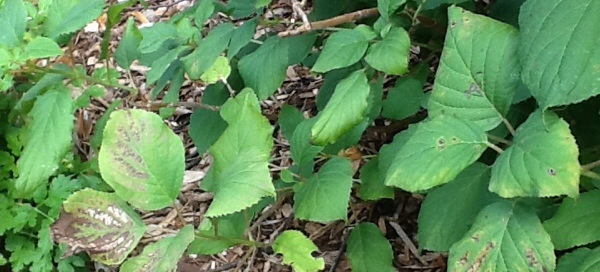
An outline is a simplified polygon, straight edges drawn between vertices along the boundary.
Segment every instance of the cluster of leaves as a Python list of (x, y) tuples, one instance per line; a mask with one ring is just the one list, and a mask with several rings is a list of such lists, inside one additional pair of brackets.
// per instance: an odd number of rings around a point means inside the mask
[[(590, 245), (600, 240), (593, 208), (600, 200), (597, 166), (597, 132), (600, 54), (596, 46), (600, 25), (595, 15), (600, 11), (598, 1), (562, 0), (498, 1), (484, 17), (475, 3), (457, 0), (382, 0), (344, 1), (344, 5), (325, 0), (314, 0), (310, 19), (316, 21), (360, 9), (377, 8), (378, 18), (285, 38), (270, 31), (256, 38), (256, 26), (279, 24), (262, 18), (269, 1), (232, 0), (225, 4), (212, 0), (202, 0), (169, 20), (139, 30), (131, 18), (113, 57), (121, 68), (128, 69), (134, 61), (151, 68), (147, 75), (147, 85), (153, 85), (152, 96), (172, 104), (179, 100), (179, 90), (186, 78), (206, 83), (202, 107), (192, 113), (189, 132), (200, 154), (209, 151), (215, 161), (199, 187), (215, 195), (199, 227), (185, 226), (176, 235), (146, 246), (140, 255), (127, 259), (147, 229), (135, 210), (154, 211), (171, 205), (181, 189), (185, 164), (183, 143), (162, 121), (174, 111), (166, 106), (157, 114), (141, 110), (117, 110), (120, 101), (115, 101), (97, 124), (91, 144), (98, 157), (83, 163), (72, 151), (73, 113), (112, 86), (136, 92), (117, 83), (114, 69), (101, 69), (88, 76), (82, 68), (59, 64), (39, 66), (41, 59), (62, 57), (60, 47), (70, 40), (74, 32), (100, 15), (105, 7), (104, 0), (39, 1), (36, 5), (22, 0), (0, 1), (0, 143), (1, 211), (12, 219), (0, 226), (6, 254), (0, 262), (10, 262), (14, 270), (49, 271), (54, 262), (65, 272), (85, 262), (77, 253), (85, 250), (92, 260), (111, 265), (120, 264), (123, 271), (171, 271), (184, 251), (195, 254), (213, 254), (240, 243), (258, 247), (267, 245), (244, 238), (254, 216), (286, 192), (292, 192), (295, 218), (322, 223), (345, 220), (353, 187), (364, 201), (393, 197), (396, 190), (427, 194), (419, 216), (419, 244), (422, 249), (449, 252), (448, 268), (453, 271), (474, 270), (511, 271), (590, 271), (597, 265), (598, 249)], [(290, 144), (293, 165), (273, 181), (268, 167), (273, 141), (273, 127), (261, 111), (259, 102), (272, 96), (285, 80), (287, 66), (302, 65), (325, 78), (317, 97), (317, 114), (309, 118), (293, 106), (283, 105), (277, 124)], [(393, 271), (391, 246), (374, 223), (357, 223), (348, 239), (347, 255), (354, 271)], [(366, 128), (381, 118), (414, 122), (361, 168), (357, 181), (350, 161), (336, 154), (357, 144)], [(303, 233), (289, 229), (278, 236), (271, 246), (297, 271), (317, 271), (324, 268), (324, 260), (310, 255), (318, 249)], [(411, 43), (435, 56), (442, 51), (432, 91), (422, 92), (430, 73), (427, 62), (409, 64)], [(108, 7), (108, 29), (120, 19), (121, 11), (137, 2), (130, 1)], [(205, 32), (204, 23), (219, 12), (232, 18)], [(564, 250), (581, 247), (563, 256), (557, 266), (555, 250)], [(110, 31), (105, 32), (102, 55), (107, 58)], [(68, 246), (53, 247), (49, 237)], [(316, 160), (325, 161), (315, 173)], [(390, 89), (383, 82), (396, 82)]]

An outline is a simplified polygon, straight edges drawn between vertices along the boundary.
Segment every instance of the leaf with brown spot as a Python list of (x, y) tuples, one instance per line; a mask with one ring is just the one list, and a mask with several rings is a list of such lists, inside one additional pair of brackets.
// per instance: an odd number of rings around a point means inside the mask
[(67, 244), (68, 248), (62, 257), (64, 258), (83, 251), (87, 252), (91, 259), (109, 265), (120, 264), (135, 247), (145, 231), (146, 227), (137, 214), (120, 199), (115, 194), (96, 191), (89, 189), (85, 189), (72, 194), (63, 204), (63, 209), (58, 219), (51, 227), (51, 234), (53, 241)]

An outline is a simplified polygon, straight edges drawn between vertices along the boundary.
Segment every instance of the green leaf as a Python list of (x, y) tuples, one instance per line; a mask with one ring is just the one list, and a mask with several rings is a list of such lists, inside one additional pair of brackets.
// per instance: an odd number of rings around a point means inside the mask
[(324, 110), (317, 115), (317, 120), (311, 131), (312, 138), (312, 142), (318, 145), (324, 145), (333, 143), (341, 136), (360, 123), (364, 118), (368, 105), (369, 87), (366, 76), (362, 69), (353, 73), (338, 83), (336, 87), (333, 95), (327, 104)]
[(143, 37), (140, 31), (136, 26), (133, 18), (129, 18), (127, 21), (126, 27), (122, 38), (115, 52), (114, 56), (118, 64), (121, 68), (128, 69), (135, 59), (137, 59), (142, 55), (138, 48)]
[(294, 163), (299, 169), (298, 174), (305, 178), (310, 177), (314, 171), (314, 158), (323, 150), (323, 146), (315, 146), (310, 143), (310, 131), (316, 121), (314, 118), (301, 121), (296, 127), (291, 138), (289, 139), (291, 156)]
[(15, 183), (15, 187), (17, 194), (20, 198), (30, 197), (33, 192), (39, 187), (45, 184), (50, 176), (57, 170), (65, 153), (71, 148), (72, 144), (73, 120), (71, 91), (65, 87), (58, 87), (57, 89), (53, 89), (38, 97), (29, 115), (32, 120), (28, 127), (29, 129), (23, 150), (17, 164), (19, 175)]
[(259, 19), (256, 18), (246, 21), (240, 26), (235, 29), (232, 35), (227, 53), (227, 57), (231, 59), (245, 46), (250, 42), (254, 35), (258, 24), (258, 20)]
[(448, 271), (495, 271), (499, 272), (520, 271), (553, 271), (555, 267), (555, 257), (549, 235), (544, 230), (535, 213), (517, 206), (513, 202), (503, 201), (488, 206), (482, 210), (475, 220), (472, 228), (461, 240), (454, 244), (450, 250), (448, 261)]
[(327, 40), (318, 59), (312, 69), (313, 72), (323, 73), (331, 70), (349, 66), (357, 62), (362, 58), (366, 51), (368, 46), (368, 41), (360, 31), (356, 30), (346, 29), (333, 33)]
[(23, 0), (5, 0), (4, 3), (0, 9), (0, 45), (15, 46), (19, 45), (22, 41), (23, 34), (25, 33), (27, 20), (27, 13)]
[(334, 157), (329, 160), (319, 169), (318, 173), (314, 175), (298, 190), (294, 196), (294, 211), (297, 219), (307, 220), (324, 223), (330, 222), (336, 220), (347, 220), (347, 211), (351, 188), (353, 171), (350, 161), (339, 157)]
[(571, 252), (566, 254), (561, 257), (556, 268), (556, 272), (592, 272), (600, 270), (600, 248), (591, 249), (587, 248), (579, 248)]
[(600, 21), (595, 18), (600, 12), (600, 2), (593, 0), (529, 0), (522, 5), (519, 17), (520, 32), (519, 59), (523, 68), (522, 77), (523, 81), (542, 108), (575, 103), (582, 101), (592, 96), (600, 94), (600, 69), (600, 49), (597, 45), (600, 40)]
[[(275, 189), (272, 183), (268, 165), (271, 149), (273, 145), (272, 134), (273, 129), (270, 123), (261, 113), (257, 98), (251, 89), (246, 88), (234, 98), (227, 101), (221, 108), (221, 116), (229, 125), (214, 145), (210, 148), (210, 152), (214, 159), (213, 164), (202, 183), (202, 188), (214, 193), (214, 199), (204, 216), (209, 217), (217, 217), (233, 213), (247, 208), (254, 204), (258, 203), (261, 198), (269, 196), (275, 197)], [(235, 199), (230, 198), (235, 195)]]
[(579, 184), (580, 166), (578, 160), (579, 152), (574, 138), (571, 134), (568, 124), (554, 113), (547, 111), (535, 111), (517, 130), (513, 140), (513, 144), (509, 147), (497, 158), (492, 170), (492, 175), (489, 190), (505, 198), (523, 196), (544, 197), (566, 195), (573, 197), (579, 193)]
[(92, 260), (109, 265), (120, 264), (135, 247), (146, 230), (146, 227), (134, 210), (129, 207), (115, 194), (96, 191), (88, 188), (74, 193), (64, 202), (63, 211), (58, 219), (51, 227), (52, 239), (57, 242), (66, 243), (68, 248), (63, 257), (67, 257), (82, 251), (86, 251)]
[(348, 238), (347, 251), (347, 255), (353, 272), (361, 272), (376, 271), (381, 272), (392, 271), (396, 271), (392, 265), (394, 257), (391, 245), (383, 235), (377, 226), (372, 223), (360, 223), (353, 229)]
[(430, 117), (451, 114), (461, 119), (473, 121), (487, 131), (492, 129), (502, 122), (510, 107), (514, 94), (519, 82), (520, 65), (515, 57), (517, 53), (518, 31), (512, 26), (498, 22), (487, 17), (471, 13), (458, 7), (448, 7), (449, 25), (442, 55), (428, 106)]
[(181, 258), (187, 247), (194, 239), (194, 227), (191, 225), (187, 225), (179, 231), (177, 235), (171, 237), (163, 238), (156, 242), (145, 247), (142, 253), (135, 257), (130, 258), (121, 265), (120, 271), (124, 272), (143, 271), (175, 271), (178, 262)]
[[(151, 66), (151, 70), (147, 73), (146, 84), (149, 85), (153, 84), (158, 81), (157, 85), (160, 84), (159, 79), (162, 79), (166, 73), (167, 70), (178, 57), (183, 52), (188, 48), (184, 46), (180, 46), (173, 49), (169, 51), (165, 54), (154, 61)], [(163, 88), (155, 88), (159, 91)]]
[(145, 54), (152, 53), (158, 50), (168, 41), (177, 39), (177, 29), (174, 25), (163, 22), (158, 22), (150, 27), (139, 29), (143, 37), (142, 41), (140, 42), (139, 49), (141, 53)]
[(438, 7), (444, 4), (457, 4), (469, 1), (470, 0), (420, 0), (416, 1), (418, 2), (422, 5), (424, 10), (433, 9)]
[(305, 120), (305, 119), (301, 111), (296, 108), (288, 104), (283, 104), (279, 113), (278, 118), (278, 123), (281, 131), (285, 138), (289, 140), (291, 139), (295, 129), (301, 122)]
[[(135, 109), (115, 111), (111, 114), (103, 133), (103, 142), (98, 157), (99, 169), (103, 178), (115, 191), (117, 195), (138, 209), (149, 210), (158, 210), (172, 204), (179, 193), (182, 184), (185, 164), (184, 159), (184, 149), (180, 138), (167, 127), (159, 116), (153, 113)], [(156, 148), (159, 142), (161, 148)]]
[(394, 189), (384, 185), (385, 176), (385, 172), (379, 171), (379, 158), (376, 157), (368, 162), (362, 167), (360, 171), (360, 175), (361, 185), (359, 191), (360, 198), (364, 200), (376, 200), (384, 198), (394, 199)]
[(387, 172), (385, 185), (398, 187), (410, 192), (422, 191), (448, 182), (452, 180), (469, 165), (476, 161), (486, 148), (487, 141), (485, 132), (472, 123), (463, 121), (450, 115), (442, 115), (427, 121), (419, 123), (396, 155), (392, 165)]
[(230, 23), (225, 23), (219, 25), (210, 31), (209, 33), (192, 53), (182, 59), (186, 69), (186, 71), (190, 78), (197, 79), (208, 69), (212, 66), (221, 54), (227, 47), (234, 31), (234, 25)]
[(194, 19), (195, 23), (198, 28), (202, 28), (205, 22), (210, 18), (211, 18), (214, 13), (215, 7), (215, 1), (213, 0), (201, 0), (196, 3), (197, 6), (194, 15)]
[(288, 44), (281, 38), (275, 36), (267, 39), (262, 44), (257, 50), (250, 54), (245, 56), (240, 60), (238, 65), (240, 74), (242, 77), (246, 86), (252, 88), (256, 93), (259, 99), (262, 100), (273, 94), (285, 80), (288, 63)]
[(557, 250), (562, 250), (595, 242), (600, 240), (600, 233), (594, 230), (600, 228), (600, 211), (591, 207), (596, 207), (600, 202), (600, 189), (583, 193), (577, 199), (565, 198), (554, 216), (550, 219), (544, 222), (544, 227), (550, 235)]
[(289, 37), (285, 37), (283, 40), (288, 43), (289, 56), (288, 59), (288, 65), (292, 66), (297, 64), (304, 60), (308, 56), (311, 51), (318, 36), (318, 32), (310, 32), (302, 35), (298, 35)]
[(385, 18), (389, 18), (392, 14), (393, 15), (396, 10), (406, 2), (406, 0), (377, 0), (377, 5), (380, 15)]
[(384, 117), (397, 120), (401, 120), (414, 115), (421, 109), (421, 102), (424, 95), (421, 82), (412, 78), (403, 78), (396, 81), (394, 88), (390, 89), (385, 100), (383, 102), (381, 115)]
[(369, 123), (376, 119), (380, 114), (382, 110), (382, 103), (383, 105), (382, 99), (383, 93), (384, 77), (380, 77), (375, 81), (370, 83), (370, 89), (368, 103), (369, 104), (366, 117), (370, 120)]
[(466, 168), (451, 182), (433, 190), (427, 194), (425, 200), (422, 204), (418, 220), (418, 240), (421, 247), (428, 250), (435, 251), (448, 251), (453, 244), (461, 239), (468, 231), (477, 215), (484, 207), (501, 199), (488, 191), (487, 187), (490, 179), (491, 168), (478, 162)]
[(84, 26), (100, 16), (105, 6), (105, 0), (54, 0), (49, 9), (47, 17), (42, 28), (44, 34), (50, 38), (56, 40), (60, 35), (72, 33), (83, 28)]
[(39, 36), (30, 41), (25, 48), (25, 54), (27, 59), (34, 59), (52, 57), (59, 56), (63, 54), (63, 53), (58, 44), (51, 39), (44, 37)]
[(372, 45), (369, 49), (365, 57), (365, 60), (369, 65), (378, 70), (388, 74), (401, 75), (408, 71), (408, 64), (410, 52), (410, 39), (407, 32), (402, 28), (398, 27), (394, 27), (386, 34), (382, 41)]
[(218, 112), (202, 108), (198, 108), (192, 113), (190, 120), (189, 130), (188, 132), (196, 147), (199, 154), (204, 154), (217, 140), (227, 127), (227, 123), (222, 119)]
[(315, 258), (311, 255), (313, 251), (318, 251), (318, 249), (314, 243), (299, 231), (293, 230), (286, 230), (277, 237), (273, 243), (273, 251), (283, 255), (283, 263), (292, 266), (296, 272), (314, 272), (325, 269), (323, 258)]

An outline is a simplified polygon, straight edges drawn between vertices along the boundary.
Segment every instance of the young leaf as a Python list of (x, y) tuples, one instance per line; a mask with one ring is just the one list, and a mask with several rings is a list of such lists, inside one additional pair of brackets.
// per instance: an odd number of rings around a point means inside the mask
[(394, 199), (394, 189), (391, 187), (385, 186), (384, 182), (385, 178), (385, 172), (381, 172), (379, 169), (379, 158), (377, 157), (368, 162), (363, 166), (361, 167), (360, 174), (361, 185), (359, 191), (360, 198), (364, 200), (376, 200), (384, 198)]
[(318, 145), (324, 145), (333, 143), (341, 136), (360, 123), (364, 118), (368, 105), (369, 87), (366, 76), (362, 69), (353, 73), (338, 83), (332, 96), (324, 110), (317, 115), (317, 120), (311, 131), (312, 138), (312, 142)]
[(42, 28), (44, 34), (48, 37), (56, 40), (58, 36), (74, 32), (82, 28), (87, 24), (100, 16), (105, 6), (105, 0), (56, 0), (51, 3), (46, 19)]
[(517, 129), (512, 145), (505, 150), (496, 160), (493, 166), (489, 190), (505, 198), (523, 196), (544, 197), (566, 195), (573, 197), (579, 193), (579, 184), (580, 166), (578, 160), (579, 152), (574, 138), (571, 134), (567, 123), (552, 112), (546, 111), (536, 111)]
[(415, 79), (409, 78), (398, 79), (393, 89), (388, 92), (387, 98), (382, 102), (382, 116), (390, 119), (401, 120), (416, 114), (421, 108), (421, 102), (424, 95), (421, 82)]
[(593, 0), (533, 0), (524, 2), (519, 17), (520, 33), (519, 56), (520, 62), (523, 68), (522, 79), (542, 108), (570, 104), (582, 101), (592, 96), (600, 94), (600, 72), (597, 68), (600, 64), (600, 49), (597, 45), (600, 40), (600, 21), (595, 18), (600, 12), (600, 2)]
[(320, 168), (318, 173), (314, 175), (298, 190), (294, 196), (294, 211), (298, 219), (307, 220), (324, 223), (336, 220), (347, 220), (347, 211), (352, 183), (353, 170), (349, 161), (343, 158), (337, 157), (333, 157)]
[[(184, 159), (184, 149), (180, 138), (169, 129), (158, 115), (141, 110), (118, 110), (111, 114), (103, 133), (103, 142), (98, 157), (99, 170), (103, 178), (115, 191), (117, 195), (138, 209), (149, 210), (161, 209), (173, 203), (179, 192), (182, 185), (185, 164)], [(155, 143), (160, 143), (161, 148), (155, 148)]]
[(406, 2), (406, 0), (377, 0), (377, 5), (380, 15), (385, 18), (389, 18), (398, 8)]
[(315, 258), (311, 256), (312, 252), (319, 250), (314, 243), (300, 232), (295, 230), (286, 230), (277, 237), (273, 243), (273, 251), (283, 255), (283, 263), (292, 266), (296, 272), (315, 272), (324, 269), (324, 262), (323, 258)]
[(425, 200), (422, 204), (418, 220), (418, 240), (422, 248), (434, 251), (448, 251), (453, 244), (461, 239), (468, 231), (477, 215), (484, 207), (501, 199), (487, 190), (491, 171), (490, 167), (479, 163), (475, 163), (467, 168), (462, 172), (451, 182), (433, 190), (427, 194)]
[(600, 270), (600, 248), (591, 249), (587, 248), (579, 248), (564, 255), (559, 259), (555, 272), (592, 272)]
[(227, 57), (230, 59), (234, 57), (242, 48), (248, 44), (254, 35), (256, 28), (258, 25), (258, 20), (259, 19), (256, 18), (246, 21), (240, 26), (235, 29), (232, 35), (227, 53)]
[(141, 53), (138, 48), (142, 39), (142, 35), (140, 31), (136, 26), (133, 18), (129, 18), (127, 22), (125, 30), (122, 38), (115, 52), (115, 58), (118, 64), (121, 68), (128, 69), (133, 62), (140, 57)]
[(233, 213), (247, 208), (254, 204), (258, 203), (261, 198), (269, 196), (275, 196), (275, 189), (272, 183), (268, 165), (271, 149), (273, 145), (272, 134), (273, 129), (268, 120), (261, 114), (258, 100), (251, 89), (246, 88), (234, 98), (227, 101), (221, 108), (221, 116), (229, 124), (224, 132), (210, 149), (214, 162), (202, 183), (202, 188), (214, 193), (214, 199), (204, 216), (209, 217), (217, 217)]
[(25, 33), (27, 20), (27, 11), (22, 0), (6, 0), (0, 8), (0, 45), (16, 46), (22, 42), (23, 33)]
[(64, 202), (63, 211), (58, 219), (51, 227), (52, 238), (55, 242), (66, 243), (69, 247), (62, 257), (67, 257), (82, 251), (86, 251), (92, 260), (109, 265), (120, 264), (135, 247), (144, 234), (146, 227), (137, 214), (118, 197), (114, 194), (96, 191), (89, 189), (84, 189), (73, 194)]
[(519, 79), (520, 65), (515, 57), (517, 53), (518, 31), (510, 25), (495, 21), (485, 16), (477, 15), (457, 7), (448, 7), (449, 24), (443, 52), (428, 107), (430, 116), (434, 117), (441, 115), (451, 114), (461, 119), (473, 121), (487, 131), (491, 130), (501, 123), (511, 104)]
[(580, 194), (579, 199), (565, 198), (554, 216), (550, 219), (544, 222), (544, 227), (550, 235), (557, 250), (564, 250), (573, 247), (591, 243), (600, 240), (600, 233), (594, 230), (600, 228), (600, 211), (590, 208), (597, 206), (600, 201), (600, 189)]
[(197, 6), (194, 15), (194, 19), (195, 23), (198, 28), (202, 28), (206, 20), (207, 20), (213, 16), (215, 8), (215, 4), (214, 0), (201, 0), (196, 3)]
[(200, 78), (204, 83), (208, 85), (213, 84), (219, 81), (227, 79), (231, 72), (231, 68), (229, 64), (229, 60), (223, 56), (218, 56), (213, 65), (204, 72)]
[(191, 225), (187, 225), (179, 231), (177, 235), (171, 237), (163, 238), (157, 242), (146, 246), (141, 254), (135, 257), (130, 258), (121, 265), (120, 270), (124, 272), (143, 271), (174, 271), (177, 267), (177, 263), (180, 259), (190, 243), (194, 240), (194, 227)]
[(453, 180), (460, 172), (479, 158), (486, 148), (486, 135), (484, 131), (472, 123), (463, 121), (450, 115), (442, 115), (417, 125), (409, 139), (402, 145), (386, 175), (385, 185), (398, 187), (411, 192), (426, 190)]
[(234, 31), (234, 25), (230, 23), (223, 23), (214, 28), (202, 41), (192, 53), (181, 59), (186, 68), (186, 71), (190, 78), (197, 79), (208, 69), (212, 66), (220, 55), (227, 47)]
[(410, 39), (407, 32), (403, 28), (395, 27), (390, 29), (381, 42), (372, 45), (369, 49), (365, 57), (365, 60), (369, 65), (378, 70), (388, 74), (399, 75), (406, 73), (408, 70), (408, 64), (410, 49)]
[[(209, 220), (202, 220), (198, 228), (199, 234), (206, 236), (214, 236), (238, 239), (242, 239), (245, 232), (249, 224), (248, 220), (253, 217), (247, 215), (246, 210), (242, 211), (220, 217), (214, 219), (217, 225), (217, 227)], [(226, 239), (211, 239), (198, 237), (189, 245), (188, 253), (193, 254), (209, 255), (216, 254), (233, 246), (237, 243)]]
[(262, 44), (257, 50), (250, 54), (245, 56), (240, 60), (238, 65), (240, 74), (246, 85), (254, 90), (260, 100), (265, 99), (276, 91), (283, 82), (286, 76), (286, 70), (288, 62), (288, 43), (275, 36), (267, 39)]
[(394, 257), (391, 245), (383, 235), (377, 226), (372, 223), (359, 223), (352, 231), (348, 238), (347, 251), (348, 258), (353, 272), (363, 272), (374, 271), (383, 272), (390, 271), (388, 272), (396, 271), (392, 265), (393, 259)]
[(448, 271), (496, 271), (500, 272), (519, 271), (553, 271), (555, 267), (555, 257), (549, 235), (544, 230), (535, 213), (517, 206), (513, 203), (506, 201), (501, 201), (490, 205), (483, 209), (477, 217), (470, 231), (459, 241), (452, 246), (449, 253), (448, 266)]
[(332, 34), (327, 40), (318, 59), (312, 69), (313, 72), (323, 73), (331, 70), (349, 66), (359, 61), (363, 57), (368, 46), (368, 42), (364, 35), (360, 31), (356, 30), (345, 29)]
[(19, 171), (19, 175), (14, 185), (18, 196), (22, 198), (30, 197), (33, 192), (40, 186), (45, 184), (50, 176), (58, 169), (62, 158), (72, 145), (72, 132), (73, 128), (72, 101), (70, 90), (65, 87), (58, 87), (60, 88), (50, 90), (44, 94), (38, 97), (29, 115), (32, 120), (28, 127), (29, 129), (27, 138), (22, 152), (17, 164)]
[(193, 113), (190, 118), (189, 134), (196, 147), (199, 154), (204, 154), (217, 140), (227, 127), (227, 124), (217, 112), (208, 109), (198, 108)]
[(311, 176), (314, 171), (314, 160), (317, 154), (323, 150), (323, 146), (315, 146), (310, 143), (310, 131), (315, 122), (315, 118), (301, 121), (296, 127), (290, 140), (290, 150), (293, 162), (298, 168), (298, 174), (306, 178)]
[(25, 50), (25, 55), (27, 59), (34, 59), (52, 57), (59, 56), (63, 54), (62, 50), (60, 48), (56, 42), (51, 39), (44, 37), (38, 36), (26, 45)]

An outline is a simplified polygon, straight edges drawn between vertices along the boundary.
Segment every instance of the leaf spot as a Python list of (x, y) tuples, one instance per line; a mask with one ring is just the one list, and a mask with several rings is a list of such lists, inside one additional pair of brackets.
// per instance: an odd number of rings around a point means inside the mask
[(556, 170), (552, 168), (548, 168), (548, 174), (551, 176), (556, 176)]
[(437, 142), (438, 146), (438, 150), (442, 150), (445, 149), (446, 145), (446, 142), (444, 138), (440, 138), (440, 140), (439, 138)]

